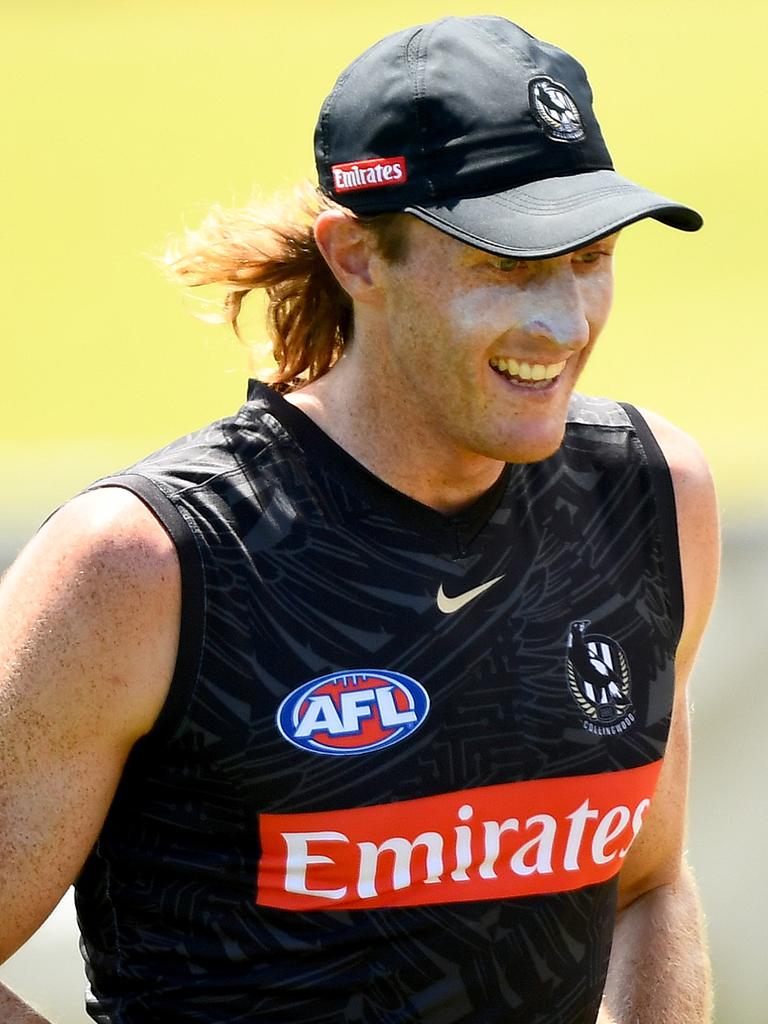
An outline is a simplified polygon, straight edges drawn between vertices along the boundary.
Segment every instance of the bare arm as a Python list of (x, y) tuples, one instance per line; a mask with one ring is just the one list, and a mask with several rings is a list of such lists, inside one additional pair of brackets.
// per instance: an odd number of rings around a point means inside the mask
[[(158, 522), (137, 498), (117, 488), (80, 496), (55, 515), (26, 548), (0, 585), (0, 904), (0, 963), (8, 957), (38, 928), (73, 881), (97, 837), (133, 743), (153, 725), (165, 699), (176, 656), (180, 607), (179, 569), (173, 545)], [(35, 1020), (19, 1003), (1, 1018), (8, 1024)]]
[(688, 680), (714, 598), (719, 566), (719, 530), (713, 484), (705, 461), (695, 442), (657, 416), (644, 413), (669, 462), (675, 490), (685, 597), (685, 622), (676, 662), (676, 687), (671, 732), (657, 791), (646, 822), (625, 863), (620, 877), (619, 910), (600, 1024), (707, 1024), (711, 1018), (711, 984), (702, 917), (695, 884), (685, 860), (685, 839), (689, 754)]
[(2, 984), (0, 984), (0, 1019), (7, 1024), (51, 1024), (43, 1017)]

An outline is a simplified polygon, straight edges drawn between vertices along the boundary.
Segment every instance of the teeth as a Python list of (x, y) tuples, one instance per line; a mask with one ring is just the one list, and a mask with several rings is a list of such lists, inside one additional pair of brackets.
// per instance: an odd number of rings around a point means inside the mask
[(533, 382), (538, 386), (542, 386), (559, 376), (566, 364), (566, 360), (555, 364), (530, 364), (524, 361), (520, 362), (511, 357), (501, 358), (495, 357), (490, 360), (491, 366), (519, 379)]
[(565, 361), (557, 364), (551, 364), (546, 368), (545, 379), (552, 379), (556, 377), (561, 373), (565, 366)]

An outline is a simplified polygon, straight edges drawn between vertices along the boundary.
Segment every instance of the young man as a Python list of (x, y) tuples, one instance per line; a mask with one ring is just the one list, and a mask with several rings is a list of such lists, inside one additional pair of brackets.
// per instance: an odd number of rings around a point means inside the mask
[[(696, 894), (683, 857), (688, 746), (686, 682), (713, 597), (717, 568), (717, 525), (710, 477), (695, 443), (658, 417), (572, 392), (610, 311), (613, 251), (620, 228), (648, 216), (688, 231), (700, 227), (699, 214), (616, 176), (593, 114), (585, 73), (572, 58), (499, 17), (442, 20), (383, 39), (343, 73), (321, 112), (315, 140), (321, 192), (309, 222), (263, 224), (253, 212), (215, 216), (174, 268), (186, 282), (226, 281), (232, 320), (250, 288), (267, 287), (279, 369), (274, 388), (254, 383), (241, 412), (192, 435), (71, 501), (46, 524), (9, 573), (2, 588), (2, 954), (16, 950), (74, 880), (90, 980), (89, 1012), (101, 1024), (261, 1021), (699, 1024), (709, 1019), (708, 973)], [(9, 993), (4, 1021), (33, 1019)]]

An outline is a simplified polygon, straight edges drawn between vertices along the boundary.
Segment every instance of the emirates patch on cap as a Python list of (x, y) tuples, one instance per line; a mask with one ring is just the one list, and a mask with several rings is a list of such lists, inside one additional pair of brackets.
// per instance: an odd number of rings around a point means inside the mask
[(571, 142), (579, 142), (585, 138), (585, 133), (580, 112), (572, 96), (563, 85), (546, 76), (540, 76), (530, 80), (529, 85), (530, 108), (537, 122), (548, 137), (554, 141)]
[(385, 186), (393, 186), (403, 184), (407, 181), (407, 167), (405, 157), (400, 156), (388, 158), (379, 158), (348, 163), (336, 164), (331, 167), (334, 192), (339, 193), (357, 191)]

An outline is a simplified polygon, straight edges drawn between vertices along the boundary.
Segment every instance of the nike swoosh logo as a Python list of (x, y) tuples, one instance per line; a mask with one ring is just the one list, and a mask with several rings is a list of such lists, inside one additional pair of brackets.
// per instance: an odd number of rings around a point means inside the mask
[(452, 597), (446, 596), (441, 582), (437, 595), (437, 605), (439, 610), (445, 614), (450, 614), (459, 610), (474, 599), (482, 594), (504, 578), (503, 574), (461, 594)]

